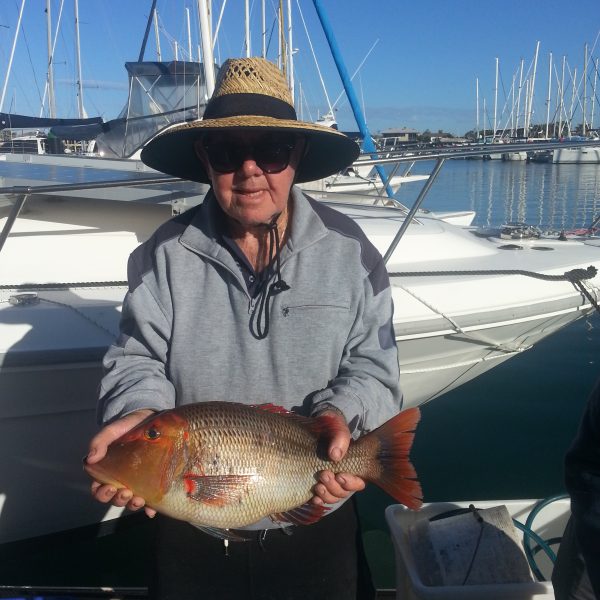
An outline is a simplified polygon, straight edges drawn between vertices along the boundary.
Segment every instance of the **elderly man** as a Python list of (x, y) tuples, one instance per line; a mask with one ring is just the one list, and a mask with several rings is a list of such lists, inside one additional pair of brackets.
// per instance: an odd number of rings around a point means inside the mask
[[(304, 415), (330, 414), (339, 424), (329, 441), (329, 457), (337, 462), (347, 451), (351, 438), (367, 433), (397, 413), (401, 405), (397, 354), (392, 325), (393, 310), (388, 277), (380, 255), (352, 220), (304, 195), (293, 183), (318, 179), (339, 171), (357, 158), (357, 144), (335, 130), (297, 120), (286, 81), (275, 65), (261, 58), (229, 60), (222, 66), (215, 90), (202, 120), (182, 125), (157, 136), (142, 152), (142, 161), (159, 171), (212, 185), (203, 203), (168, 222), (132, 254), (129, 264), (129, 290), (124, 304), (120, 337), (106, 354), (99, 413), (104, 427), (91, 442), (88, 463), (98, 462), (109, 444), (153, 412), (186, 403), (220, 400), (258, 404), (269, 401)], [(334, 598), (372, 597), (353, 502), (344, 502), (366, 484), (358, 477), (324, 471), (316, 482), (312, 503), (333, 505), (325, 518), (309, 527), (283, 527), (267, 518), (251, 527), (250, 541), (231, 545), (225, 557), (221, 542), (185, 523), (159, 516), (157, 545), (150, 592), (151, 598)], [(138, 510), (146, 503), (129, 490), (94, 482), (92, 490), (98, 500)]]

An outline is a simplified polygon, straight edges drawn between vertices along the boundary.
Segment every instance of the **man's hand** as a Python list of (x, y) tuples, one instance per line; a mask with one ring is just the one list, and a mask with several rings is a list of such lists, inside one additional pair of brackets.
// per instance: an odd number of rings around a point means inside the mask
[[(132, 413), (106, 426), (91, 440), (88, 454), (85, 461), (89, 464), (94, 464), (100, 461), (106, 454), (109, 444), (130, 430), (154, 412), (148, 409), (144, 409)], [(112, 504), (119, 507), (125, 507), (135, 511), (145, 506), (145, 499), (134, 495), (128, 488), (120, 488), (94, 481), (91, 486), (92, 495), (100, 502)], [(146, 506), (145, 513), (150, 517), (155, 517), (156, 511)]]
[[(320, 472), (318, 482), (314, 488), (313, 504), (321, 505), (324, 503), (331, 504), (347, 497), (354, 492), (363, 490), (366, 484), (363, 479), (352, 474), (339, 472), (336, 476), (330, 469)], [(346, 455), (352, 438), (346, 422), (342, 414), (336, 411), (323, 411), (320, 415), (326, 415), (333, 423), (333, 434), (328, 447), (328, 456), (333, 462), (338, 462)]]

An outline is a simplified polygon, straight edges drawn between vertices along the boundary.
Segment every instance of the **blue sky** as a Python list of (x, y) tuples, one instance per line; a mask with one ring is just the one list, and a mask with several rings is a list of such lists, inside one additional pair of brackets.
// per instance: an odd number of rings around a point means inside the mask
[[(562, 57), (566, 56), (567, 72), (582, 74), (586, 41), (594, 59), (600, 57), (600, 1), (594, 0), (370, 0), (322, 0), (350, 74), (364, 61), (353, 82), (372, 132), (398, 127), (449, 131), (459, 135), (476, 126), (475, 80), (479, 77), (480, 125), (484, 122), (483, 103), (485, 97), (489, 125), (493, 118), (495, 59), (499, 59), (498, 123), (504, 103), (503, 124), (509, 120), (511, 84), (523, 58), (525, 72), (531, 71), (536, 43), (540, 42), (533, 106), (533, 121), (545, 122), (549, 56), (551, 51), (560, 74)], [(115, 117), (126, 102), (128, 84), (123, 64), (138, 58), (151, 0), (80, 0), (79, 4), (84, 103), (89, 116)], [(39, 115), (47, 62), (45, 0), (27, 0), (2, 110)], [(302, 89), (301, 107), (304, 119), (315, 119), (328, 108), (297, 3), (293, 0), (293, 45), (296, 49), (296, 90)], [(65, 0), (55, 55), (55, 76), (59, 117), (76, 116), (73, 0)], [(198, 43), (197, 0), (159, 0), (157, 6), (161, 22), (160, 42), (164, 60), (173, 60), (175, 42), (187, 52), (186, 6), (191, 11), (194, 54)], [(300, 0), (300, 6), (331, 103), (343, 90), (311, 1)], [(230, 0), (226, 3), (217, 48), (217, 59), (244, 55), (244, 0)], [(3, 88), (19, 11), (22, 0), (0, 0), (0, 83)], [(260, 1), (251, 2), (253, 55), (260, 53)], [(336, 116), (341, 129), (357, 129), (347, 101), (341, 100), (336, 106)], [(146, 52), (146, 60), (156, 60), (155, 38), (152, 31)], [(55, 24), (62, 0), (52, 0), (52, 12)], [(223, 0), (213, 0), (214, 22), (218, 17)], [(269, 25), (276, 0), (267, 0)], [(552, 112), (556, 94), (556, 77), (553, 77)], [(272, 57), (278, 43), (273, 37), (270, 47)], [(600, 122), (600, 106), (596, 106), (595, 124)], [(600, 76), (596, 95), (600, 98)]]

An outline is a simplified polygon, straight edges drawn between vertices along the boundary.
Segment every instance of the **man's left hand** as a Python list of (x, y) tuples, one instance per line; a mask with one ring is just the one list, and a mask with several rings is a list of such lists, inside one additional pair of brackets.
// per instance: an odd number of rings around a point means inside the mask
[[(314, 488), (313, 504), (321, 505), (324, 503), (331, 504), (348, 497), (351, 493), (363, 490), (366, 482), (361, 478), (349, 473), (341, 473), (335, 474), (329, 470), (324, 470), (319, 475), (318, 482)], [(352, 438), (346, 422), (342, 414), (336, 411), (325, 411), (321, 414), (335, 420), (334, 433), (329, 443), (328, 452), (329, 459), (335, 462), (339, 462), (346, 455)]]

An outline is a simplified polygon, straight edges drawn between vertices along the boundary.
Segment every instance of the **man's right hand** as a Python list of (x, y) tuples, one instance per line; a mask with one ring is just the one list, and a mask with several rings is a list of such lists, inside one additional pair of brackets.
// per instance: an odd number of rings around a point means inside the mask
[[(129, 414), (124, 417), (113, 422), (106, 426), (91, 440), (86, 460), (86, 464), (94, 464), (100, 461), (106, 454), (108, 446), (114, 441), (133, 428), (153, 413), (151, 409), (143, 409)], [(92, 495), (100, 502), (112, 504), (119, 507), (125, 507), (134, 511), (144, 507), (145, 503), (144, 498), (133, 495), (132, 491), (126, 488), (120, 488), (94, 481), (91, 487)], [(156, 511), (146, 506), (145, 513), (150, 517), (155, 517)]]

